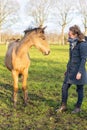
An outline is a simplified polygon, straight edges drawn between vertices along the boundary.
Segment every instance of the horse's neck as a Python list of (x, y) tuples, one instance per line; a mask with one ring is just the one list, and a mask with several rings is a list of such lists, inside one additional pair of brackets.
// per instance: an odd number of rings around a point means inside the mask
[(32, 46), (31, 42), (30, 37), (26, 37), (28, 38), (24, 37), (20, 42), (18, 47), (17, 48), (17, 55), (22, 56), (20, 55), (28, 53), (29, 48)]

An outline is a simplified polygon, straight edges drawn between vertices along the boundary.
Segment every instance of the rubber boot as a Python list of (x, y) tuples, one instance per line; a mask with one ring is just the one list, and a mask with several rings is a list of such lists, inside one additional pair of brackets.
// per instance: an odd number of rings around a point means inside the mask
[(75, 108), (72, 112), (72, 114), (80, 113), (81, 111), (80, 107), (75, 107)]
[(67, 110), (67, 105), (64, 103), (63, 102), (61, 106), (58, 110), (57, 108), (57, 112), (63, 112)]

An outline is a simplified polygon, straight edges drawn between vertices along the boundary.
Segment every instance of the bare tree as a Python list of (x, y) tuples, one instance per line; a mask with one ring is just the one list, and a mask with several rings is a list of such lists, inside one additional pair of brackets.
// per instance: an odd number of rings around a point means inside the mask
[(61, 29), (61, 36), (62, 34), (61, 44), (65, 45), (63, 44), (65, 44), (64, 41), (64, 32), (65, 28), (72, 20), (71, 15), (72, 17), (72, 10), (73, 4), (72, 0), (68, 0), (66, 3), (66, 0), (55, 0), (55, 14), (56, 20), (55, 20), (57, 24)]
[[(16, 20), (18, 5), (19, 4), (15, 2), (17, 1), (11, 0), (0, 0), (0, 32), (3, 28), (4, 27), (7, 25), (8, 26), (9, 25), (10, 27), (11, 23), (14, 23), (12, 22)], [(0, 42), (1, 40), (1, 34), (0, 36)]]
[(79, 0), (78, 3), (79, 3), (78, 8), (79, 11), (82, 17), (82, 24), (83, 22), (85, 32), (84, 32), (86, 36), (87, 34), (87, 0)]
[(39, 25), (43, 26), (46, 21), (47, 23), (48, 18), (49, 20), (51, 9), (53, 4), (53, 0), (29, 0), (28, 3), (30, 4), (27, 4), (27, 12), (29, 16), (33, 17), (33, 23), (38, 26), (41, 26)]

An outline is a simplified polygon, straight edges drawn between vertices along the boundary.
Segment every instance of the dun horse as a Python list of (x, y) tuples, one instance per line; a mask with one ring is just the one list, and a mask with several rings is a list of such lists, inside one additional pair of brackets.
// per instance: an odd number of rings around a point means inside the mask
[(28, 73), (28, 69), (30, 65), (30, 61), (28, 53), (29, 47), (30, 49), (33, 45), (34, 46), (40, 50), (44, 55), (48, 55), (50, 51), (49, 46), (45, 38), (44, 32), (45, 26), (44, 28), (38, 27), (39, 28), (29, 29), (28, 29), (24, 31), (25, 33), (24, 37), (19, 41), (15, 41), (8, 46), (8, 48), (5, 59), (5, 64), (8, 69), (12, 72), (13, 82), (14, 80), (13, 88), (14, 88), (13, 92), (13, 96), (14, 106), (16, 106), (17, 100), (18, 84), (18, 78), (20, 74), (23, 76), (22, 85), (22, 89), (24, 93), (24, 100), (25, 104), (27, 104), (28, 94), (26, 84), (27, 86), (27, 81)]

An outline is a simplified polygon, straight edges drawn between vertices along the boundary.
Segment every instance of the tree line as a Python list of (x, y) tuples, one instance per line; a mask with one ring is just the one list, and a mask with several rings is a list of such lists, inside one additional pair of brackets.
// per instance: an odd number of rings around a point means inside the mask
[[(56, 26), (59, 31), (60, 29), (60, 33), (58, 38), (55, 33), (56, 38), (55, 39), (59, 38), (60, 40), (60, 43), (64, 45), (65, 43), (66, 38), (65, 31), (66, 28), (71, 25), (74, 19), (77, 19), (77, 16), (79, 16), (81, 20), (82, 24), (84, 28), (84, 33), (86, 36), (87, 30), (87, 1), (85, 0), (51, 0), (26, 0), (26, 2), (25, 6), (24, 11), (27, 17), (31, 17), (32, 19), (31, 23), (35, 25), (36, 26), (43, 26), (47, 24), (45, 23), (54, 23)], [(9, 27), (18, 22), (19, 22), (20, 18), (20, 16), (17, 12), (19, 11), (20, 7), (20, 5), (18, 1), (16, 0), (0, 0), (0, 34), (1, 34), (2, 34), (3, 29), (5, 28), (9, 29)], [(52, 33), (48, 36), (47, 34), (48, 39), (52, 38)], [(0, 42), (2, 39), (1, 35), (0, 36)], [(53, 35), (54, 37), (54, 34)]]

